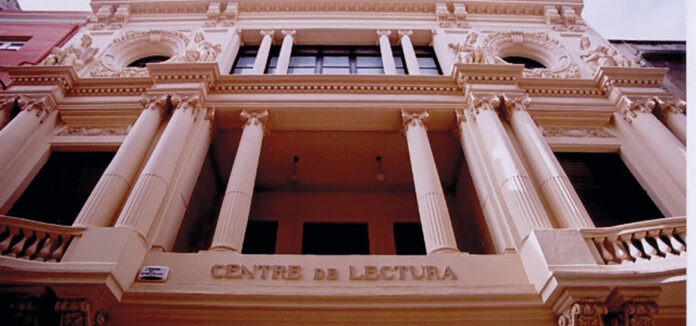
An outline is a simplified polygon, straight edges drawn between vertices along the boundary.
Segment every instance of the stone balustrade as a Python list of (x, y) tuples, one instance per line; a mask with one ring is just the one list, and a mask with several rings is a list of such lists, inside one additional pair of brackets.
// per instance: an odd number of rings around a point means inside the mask
[(686, 217), (673, 217), (633, 223), (611, 227), (592, 229), (586, 229), (581, 231), (590, 246), (594, 245), (606, 265), (618, 264), (637, 263), (686, 255)]
[(80, 236), (85, 228), (64, 226), (44, 223), (28, 220), (0, 215), (0, 256), (12, 257), (36, 261), (49, 262), (59, 262), (62, 258), (69, 244), (76, 236)]

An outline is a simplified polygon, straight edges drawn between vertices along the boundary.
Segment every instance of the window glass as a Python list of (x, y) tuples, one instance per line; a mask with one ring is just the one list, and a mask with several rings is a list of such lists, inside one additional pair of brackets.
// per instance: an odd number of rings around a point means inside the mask
[(381, 68), (362, 68), (358, 67), (357, 70), (357, 74), (384, 74), (384, 70)]
[(323, 67), (322, 72), (322, 74), (350, 74), (350, 68), (346, 67), (347, 68), (339, 68)]
[(315, 69), (314, 67), (308, 68), (296, 68), (290, 67), (288, 70), (288, 74), (313, 74), (315, 73)]
[(292, 56), (290, 60), (290, 67), (312, 67), (316, 66), (316, 57), (314, 56)]
[(350, 64), (350, 60), (348, 56), (325, 56), (323, 62), (323, 66), (326, 67), (348, 67)]
[(438, 66), (437, 65), (434, 58), (432, 57), (418, 57), (417, 59), (420, 68), (435, 68)]
[(377, 56), (357, 56), (356, 61), (357, 67), (382, 67), (382, 61), (381, 57)]
[(252, 69), (254, 64), (257, 52), (257, 46), (245, 46), (240, 48), (234, 65), (231, 72), (233, 74), (251, 74)]

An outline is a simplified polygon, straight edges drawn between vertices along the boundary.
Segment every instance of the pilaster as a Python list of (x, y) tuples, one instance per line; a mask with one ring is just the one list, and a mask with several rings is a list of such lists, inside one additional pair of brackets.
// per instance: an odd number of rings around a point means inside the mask
[(389, 37), (391, 35), (391, 31), (387, 30), (378, 30), (376, 32), (378, 36), (378, 43), (380, 47), (380, 51), (385, 75), (396, 75), (396, 69), (390, 42)]
[(410, 38), (413, 33), (410, 29), (406, 31), (398, 31), (405, 60), (409, 75), (420, 75), (420, 70), (417, 58)]
[(258, 52), (253, 65), (252, 74), (259, 75), (264, 74), (265, 69), (273, 40), (275, 32), (274, 30), (263, 30), (259, 32), (262, 36), (262, 40), (259, 46)]
[(282, 30), (281, 33), (283, 36), (282, 46), (281, 47), (276, 68), (275, 74), (287, 74), (292, 52), (292, 48), (294, 41), (295, 30)]

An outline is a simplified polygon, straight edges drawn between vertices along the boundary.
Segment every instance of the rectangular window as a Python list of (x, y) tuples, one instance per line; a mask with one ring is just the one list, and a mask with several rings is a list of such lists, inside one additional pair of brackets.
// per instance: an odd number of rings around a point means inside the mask
[(255, 59), (258, 52), (258, 46), (244, 46), (239, 49), (234, 65), (232, 69), (231, 74), (251, 74), (254, 64)]
[(663, 217), (663, 215), (655, 205), (646, 192), (636, 180), (618, 155), (614, 153), (556, 153), (556, 157), (566, 173), (592, 219), (596, 227), (604, 227)]
[(306, 222), (303, 227), (302, 254), (327, 255), (369, 255), (369, 249), (368, 228), (367, 223), (324, 223)]
[(419, 65), (420, 71), (422, 75), (442, 75), (441, 71), (436, 59), (435, 53), (431, 47), (423, 46), (415, 46), (414, 49), (417, 59)]
[(242, 254), (275, 254), (276, 238), (278, 226), (278, 221), (259, 221), (249, 220), (248, 222), (242, 249)]
[(23, 45), (24, 47), (25, 42), (14, 42), (0, 41), (0, 50), (8, 50), (15, 51), (19, 50)]
[(379, 47), (365, 46), (347, 46), (343, 47), (331, 46), (294, 46), (291, 58), (288, 73), (291, 74), (383, 74), (384, 72)]
[(426, 249), (421, 224), (416, 222), (417, 223), (394, 223), (393, 227), (396, 252), (396, 255), (426, 255)]

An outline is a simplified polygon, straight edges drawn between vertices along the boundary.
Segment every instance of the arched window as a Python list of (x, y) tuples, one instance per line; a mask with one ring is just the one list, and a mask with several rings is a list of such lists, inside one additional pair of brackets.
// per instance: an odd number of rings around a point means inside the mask
[(167, 56), (157, 55), (152, 55), (154, 56), (149, 56), (138, 59), (134, 61), (127, 65), (127, 67), (145, 68), (148, 63), (158, 63), (166, 61), (170, 59), (171, 58)]
[(547, 68), (545, 65), (533, 59), (527, 58), (528, 57), (514, 56), (508, 56), (503, 58), (503, 60), (509, 63), (514, 64), (523, 64), (527, 70), (528, 69)]

